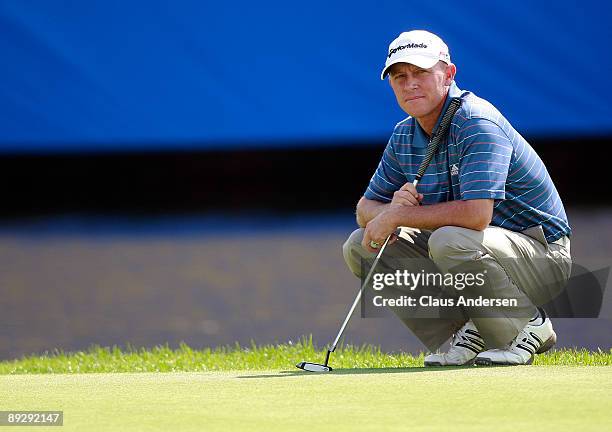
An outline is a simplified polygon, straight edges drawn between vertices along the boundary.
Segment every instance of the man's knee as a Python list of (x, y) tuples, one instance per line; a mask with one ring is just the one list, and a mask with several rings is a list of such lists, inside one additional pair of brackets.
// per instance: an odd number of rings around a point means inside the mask
[(356, 248), (360, 248), (364, 233), (364, 228), (359, 228), (353, 231), (345, 242), (342, 247), (344, 259), (348, 262), (348, 258), (350, 257), (352, 251)]
[(361, 256), (359, 252), (362, 248), (361, 243), (363, 238), (364, 232), (364, 228), (359, 228), (351, 233), (351, 234), (345, 242), (342, 247), (343, 255), (345, 261), (349, 268), (354, 274), (359, 275), (361, 271)]
[(466, 254), (472, 255), (481, 248), (484, 236), (483, 232), (461, 227), (451, 226), (444, 226), (433, 231), (428, 240), (428, 245), (430, 257), (434, 260), (445, 257)]

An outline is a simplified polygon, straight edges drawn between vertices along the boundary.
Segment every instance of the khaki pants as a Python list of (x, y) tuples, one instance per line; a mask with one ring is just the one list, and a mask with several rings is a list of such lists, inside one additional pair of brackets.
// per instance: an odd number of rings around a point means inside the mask
[[(490, 282), (487, 287), (490, 297), (516, 298), (528, 313), (520, 316), (506, 316), (503, 312), (495, 314), (495, 318), (471, 317), (489, 348), (499, 348), (513, 340), (536, 312), (536, 307), (550, 301), (560, 293), (567, 282), (571, 269), (570, 242), (566, 236), (549, 245), (545, 241), (542, 230), (539, 226), (521, 233), (498, 227), (490, 226), (482, 232), (454, 226), (444, 226), (432, 232), (401, 226), (398, 240), (384, 249), (380, 264), (386, 268), (385, 257), (390, 261), (405, 258), (430, 258), (442, 273), (452, 272), (454, 268), (470, 266), (479, 271), (485, 271)], [(466, 322), (466, 318), (407, 318), (398, 315), (406, 326), (431, 350), (436, 349)], [(352, 233), (343, 246), (343, 254), (348, 267), (357, 277), (361, 277), (361, 259), (372, 259), (376, 256), (361, 247), (364, 229), (359, 228)], [(415, 267), (414, 272), (421, 271)]]

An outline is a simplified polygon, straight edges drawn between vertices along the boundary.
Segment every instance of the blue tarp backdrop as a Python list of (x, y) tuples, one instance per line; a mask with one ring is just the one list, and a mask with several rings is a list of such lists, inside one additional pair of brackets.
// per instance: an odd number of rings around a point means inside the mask
[(224, 148), (316, 145), (323, 142), (345, 144), (380, 140), (383, 146), (395, 123), (405, 117), (396, 105), (387, 83), (378, 80), (388, 43), (403, 30), (422, 28), (438, 33), (447, 43), (458, 69), (457, 82), (461, 88), (468, 89), (496, 104), (522, 134), (532, 136), (612, 135), (612, 108), (607, 94), (612, 63), (609, 54), (611, 6), (606, 2), (583, 1), (529, 2), (382, 1), (374, 2), (255, 2), (240, 0), (229, 2), (185, 1), (83, 1), (1, 0), (0, 5), (0, 50), (3, 60), (0, 70), (0, 152), (139, 150), (185, 148)]

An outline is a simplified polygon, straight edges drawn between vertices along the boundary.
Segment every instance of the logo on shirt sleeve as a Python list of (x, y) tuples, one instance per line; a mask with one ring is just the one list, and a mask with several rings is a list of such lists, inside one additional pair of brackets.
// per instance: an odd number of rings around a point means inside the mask
[(453, 164), (450, 170), (451, 176), (457, 176), (459, 173), (459, 169), (457, 164)]

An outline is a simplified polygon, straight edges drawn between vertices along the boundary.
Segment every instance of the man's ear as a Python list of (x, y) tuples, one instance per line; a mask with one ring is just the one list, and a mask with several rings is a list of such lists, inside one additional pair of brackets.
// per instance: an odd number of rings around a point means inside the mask
[(446, 69), (445, 82), (444, 84), (448, 86), (451, 85), (451, 84), (455, 77), (456, 73), (457, 70), (455, 65), (451, 63), (451, 64), (448, 65)]

